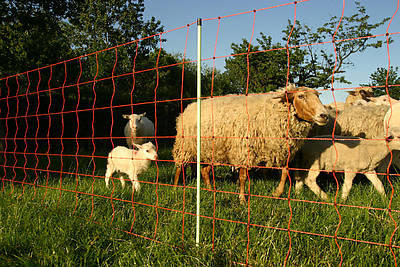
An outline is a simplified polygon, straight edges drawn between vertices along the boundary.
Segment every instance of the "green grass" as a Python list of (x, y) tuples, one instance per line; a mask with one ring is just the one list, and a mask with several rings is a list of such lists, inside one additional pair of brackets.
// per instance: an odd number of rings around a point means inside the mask
[[(187, 264), (199, 266), (210, 266), (233, 265), (246, 262), (248, 245), (249, 264), (257, 266), (274, 266), (283, 264), (289, 249), (289, 236), (287, 230), (291, 212), (287, 200), (253, 196), (250, 200), (250, 220), (251, 226), (247, 226), (249, 211), (246, 206), (240, 205), (236, 194), (218, 193), (202, 190), (202, 196), (201, 214), (207, 217), (201, 218), (201, 241), (199, 247), (195, 247), (195, 217), (191, 214), (196, 212), (195, 200), (196, 192), (193, 188), (174, 188), (170, 186), (173, 182), (174, 170), (172, 163), (160, 162), (141, 175), (142, 185), (141, 191), (133, 196), (133, 207), (130, 181), (123, 190), (118, 180), (114, 180), (114, 190), (105, 188), (104, 179), (91, 177), (92, 165), (86, 162), (80, 165), (79, 173), (86, 173), (90, 176), (63, 175), (62, 187), (65, 191), (4, 181), (4, 188), (0, 194), (0, 265), (10, 266), (57, 265), (69, 266), (82, 265), (98, 265), (181, 266)], [(291, 249), (288, 258), (288, 266), (339, 265), (341, 258), (335, 239), (328, 236), (337, 235), (351, 240), (337, 240), (342, 252), (343, 266), (394, 265), (394, 257), (388, 247), (353, 241), (357, 240), (388, 244), (395, 227), (387, 209), (389, 201), (380, 197), (364, 177), (354, 183), (346, 205), (381, 208), (386, 210), (363, 209), (356, 207), (338, 206), (342, 222), (338, 229), (339, 217), (333, 205), (311, 203), (318, 200), (307, 188), (298, 196), (291, 194), (292, 215), (290, 225)], [(278, 183), (275, 172), (264, 178), (257, 177), (265, 175), (256, 173), (251, 183), (251, 194), (269, 196)], [(237, 185), (228, 168), (216, 168), (216, 176), (224, 178), (215, 180), (216, 190), (237, 192)], [(400, 183), (393, 178), (394, 193), (392, 209), (399, 210)], [(60, 174), (50, 172), (48, 186), (60, 188)], [(333, 203), (336, 186), (335, 182), (327, 182), (323, 184)], [(98, 161), (96, 165), (95, 175), (104, 175), (104, 162)], [(47, 172), (40, 172), (37, 185), (46, 185)], [(36, 177), (33, 170), (27, 172), (26, 182), (32, 182)], [(16, 170), (16, 181), (22, 181), (25, 176), (22, 170)], [(186, 179), (186, 186), (195, 187), (195, 179)], [(396, 231), (392, 245), (399, 245), (399, 235)], [(65, 170), (74, 172), (73, 163), (64, 165)], [(7, 170), (7, 178), (13, 179), (13, 168)], [(391, 212), (394, 219), (399, 222), (399, 212)], [(399, 248), (393, 248), (397, 262), (399, 259)], [(391, 191), (389, 183), (385, 181), (385, 187), (390, 196)], [(213, 220), (215, 196), (215, 216), (219, 219)], [(161, 151), (167, 159), (169, 152)], [(183, 208), (188, 213), (183, 216), (181, 212)], [(158, 172), (159, 185), (155, 184)], [(288, 185), (284, 194), (288, 195)]]

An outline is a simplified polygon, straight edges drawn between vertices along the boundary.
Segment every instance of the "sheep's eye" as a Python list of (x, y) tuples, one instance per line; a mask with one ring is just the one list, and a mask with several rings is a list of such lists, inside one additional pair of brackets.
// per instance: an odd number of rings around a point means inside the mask
[(305, 99), (304, 95), (302, 94), (301, 94), (297, 96), (299, 97), (297, 98), (301, 99)]
[(149, 150), (146, 150), (146, 153), (149, 153)]

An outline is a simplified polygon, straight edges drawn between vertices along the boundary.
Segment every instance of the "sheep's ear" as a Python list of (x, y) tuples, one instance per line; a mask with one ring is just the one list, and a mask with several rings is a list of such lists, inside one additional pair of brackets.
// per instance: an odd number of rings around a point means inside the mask
[(130, 115), (125, 114), (123, 115), (121, 116), (126, 119), (130, 119)]
[(139, 115), (142, 117), (143, 117), (147, 114), (146, 113), (146, 112), (143, 113)]
[(360, 92), (360, 94), (366, 97), (368, 94), (366, 90), (361, 89), (359, 92)]
[(296, 92), (289, 92), (288, 90), (287, 94), (287, 98), (286, 99), (286, 95), (285, 91), (281, 91), (272, 98), (277, 99), (280, 101), (278, 102), (286, 103), (287, 101), (292, 102), (294, 98), (294, 93)]
[(141, 149), (143, 147), (141, 145), (133, 143), (133, 144), (136, 148)]
[(356, 94), (356, 92), (354, 91), (345, 91), (350, 95), (351, 95), (355, 96)]

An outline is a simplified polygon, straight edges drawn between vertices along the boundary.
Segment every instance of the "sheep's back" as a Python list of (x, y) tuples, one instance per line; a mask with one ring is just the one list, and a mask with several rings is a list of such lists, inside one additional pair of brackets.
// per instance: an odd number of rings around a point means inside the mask
[(388, 106), (378, 106), (347, 106), (344, 110), (338, 111), (337, 118), (335, 109), (329, 109), (329, 120), (326, 126), (319, 126), (315, 125), (308, 136), (331, 135), (333, 130), (336, 116), (335, 135), (348, 136), (353, 136), (365, 138), (383, 138), (383, 129), (382, 125)]
[[(285, 165), (289, 155), (288, 143), (292, 157), (304, 141), (303, 139), (290, 139), (306, 137), (312, 125), (308, 122), (298, 120), (294, 115), (295, 113), (291, 105), (288, 111), (287, 105), (271, 99), (271, 96), (257, 96), (242, 96), (233, 96), (202, 101), (202, 142), (201, 149), (203, 162), (209, 162), (229, 164), (254, 166), (260, 163), (264, 163), (268, 166), (280, 166)], [(191, 103), (177, 119), (177, 136), (173, 151), (174, 159), (178, 162), (186, 162), (195, 161), (196, 150), (197, 108), (196, 103)], [(285, 140), (289, 116), (289, 139)]]

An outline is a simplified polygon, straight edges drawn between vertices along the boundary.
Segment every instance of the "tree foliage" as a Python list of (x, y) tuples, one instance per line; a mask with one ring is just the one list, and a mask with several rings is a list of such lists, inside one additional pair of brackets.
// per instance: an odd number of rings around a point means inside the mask
[[(58, 62), (76, 56), (93, 52), (136, 40), (162, 32), (163, 28), (160, 22), (153, 17), (147, 21), (143, 18), (144, 6), (144, 0), (109, 0), (103, 1), (93, 0), (85, 1), (81, 0), (53, 1), (25, 0), (21, 1), (9, 0), (1, 0), (0, 9), (0, 75), (4, 76)], [(140, 42), (138, 54), (144, 57), (157, 46), (159, 40), (155, 38), (148, 38)], [(126, 53), (126, 62), (130, 62), (136, 53), (136, 46), (130, 46), (125, 49), (121, 49), (121, 53)], [(120, 62), (120, 68), (128, 68), (131, 64)], [(110, 62), (108, 57), (102, 63)], [(104, 69), (108, 71), (109, 67)]]
[[(382, 46), (382, 41), (375, 41), (370, 38), (357, 38), (372, 35), (372, 31), (385, 23), (388, 19), (387, 17), (376, 23), (370, 23), (370, 16), (366, 14), (366, 10), (360, 3), (356, 1), (357, 12), (353, 15), (343, 17), (339, 25), (340, 18), (334, 16), (326, 23), (314, 31), (308, 26), (297, 20), (294, 25), (289, 19), (287, 27), (283, 31), (282, 41), (274, 43), (272, 37), (261, 33), (261, 37), (256, 40), (256, 44), (251, 44), (244, 38), (240, 44), (233, 43), (231, 46), (234, 57), (226, 59), (226, 78), (230, 85), (230, 91), (243, 92), (247, 89), (248, 68), (250, 77), (248, 86), (249, 92), (264, 92), (284, 86), (287, 81), (303, 86), (328, 88), (331, 84), (334, 72), (334, 81), (349, 83), (345, 76), (345, 67), (352, 64), (351, 57), (363, 52), (369, 48), (377, 48)], [(324, 49), (318, 49), (319, 45), (311, 45), (329, 41), (335, 44), (336, 54)], [(288, 62), (287, 50), (289, 52), (290, 66), (289, 76), (287, 78)], [(247, 66), (247, 56), (249, 52), (249, 69)], [(285, 48), (287, 43), (289, 48)]]
[[(389, 91), (388, 91), (390, 96), (396, 99), (400, 99), (400, 82), (399, 67), (395, 67), (391, 66), (388, 73), (387, 68), (378, 67), (377, 70), (370, 75), (370, 82), (367, 84), (363, 84), (360, 86), (374, 86), (374, 95), (377, 96), (387, 94), (386, 87), (386, 82), (389, 87)], [(389, 86), (394, 85), (396, 86)]]

